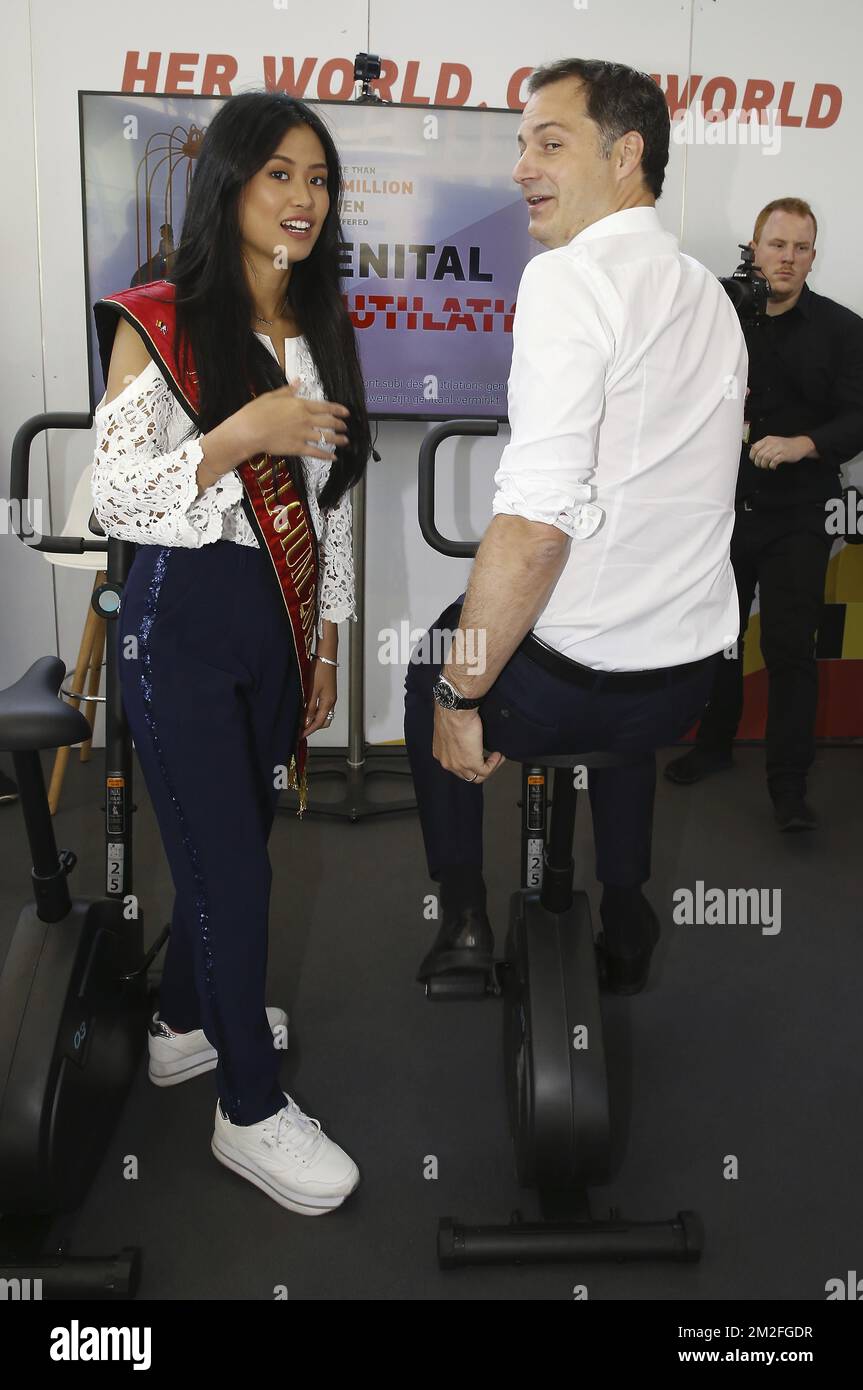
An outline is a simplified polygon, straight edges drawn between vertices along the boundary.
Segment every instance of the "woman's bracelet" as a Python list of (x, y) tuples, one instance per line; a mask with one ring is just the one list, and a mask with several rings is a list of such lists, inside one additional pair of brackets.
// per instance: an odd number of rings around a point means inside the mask
[(316, 659), (326, 664), (335, 667), (339, 665), (338, 661), (327, 658), (315, 652)]

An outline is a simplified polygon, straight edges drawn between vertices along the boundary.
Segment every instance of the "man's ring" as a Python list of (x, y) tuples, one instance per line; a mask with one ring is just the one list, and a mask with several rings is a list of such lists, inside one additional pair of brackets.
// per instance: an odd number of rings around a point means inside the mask
[(471, 783), (475, 782), (478, 776), (478, 772), (475, 772), (472, 778), (464, 778)]

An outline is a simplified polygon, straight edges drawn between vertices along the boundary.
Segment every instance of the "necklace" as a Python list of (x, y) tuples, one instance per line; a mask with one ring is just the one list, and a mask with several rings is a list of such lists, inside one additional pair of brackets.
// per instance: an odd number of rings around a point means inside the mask
[(268, 326), (272, 326), (274, 322), (266, 319), (259, 315), (255, 315), (256, 320), (263, 322)]

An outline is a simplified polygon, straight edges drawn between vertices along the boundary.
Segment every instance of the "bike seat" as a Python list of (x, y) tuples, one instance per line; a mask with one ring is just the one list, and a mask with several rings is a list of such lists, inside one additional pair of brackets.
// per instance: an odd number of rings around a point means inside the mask
[(91, 736), (90, 724), (81, 711), (74, 708), (58, 697), (59, 688), (66, 674), (65, 664), (57, 656), (44, 656), (36, 661), (16, 683), (0, 692), (0, 752), (20, 752), (64, 747), (88, 740)]
[(541, 754), (536, 756), (525, 755), (512, 759), (528, 765), (555, 768), (568, 768), (579, 766), (590, 768), (597, 768), (627, 765), (631, 757), (625, 753), (594, 750), (582, 753), (578, 752), (558, 755)]

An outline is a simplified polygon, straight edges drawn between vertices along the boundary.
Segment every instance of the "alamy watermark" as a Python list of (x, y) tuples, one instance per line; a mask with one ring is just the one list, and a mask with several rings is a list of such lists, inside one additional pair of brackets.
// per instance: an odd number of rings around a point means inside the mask
[(52, 1361), (123, 1361), (133, 1363), (133, 1370), (148, 1370), (151, 1365), (152, 1329), (148, 1327), (128, 1326), (95, 1326), (83, 1325), (76, 1319), (72, 1319), (69, 1326), (59, 1325), (52, 1329), (48, 1354)]
[(26, 543), (33, 541), (41, 541), (44, 535), (42, 527), (42, 500), (38, 498), (26, 498), (22, 507), (18, 499), (0, 498), (0, 534), (16, 534)]
[(416, 665), (431, 664), (438, 667), (452, 663), (473, 675), (483, 675), (486, 669), (486, 632), (485, 628), (451, 629), (435, 628), (428, 630), (410, 627), (409, 620), (405, 619), (398, 626), (381, 629), (378, 634), (378, 662), (383, 665), (405, 666), (410, 662)]
[(697, 880), (694, 889), (682, 888), (675, 890), (672, 896), (674, 904), (673, 921), (679, 925), (760, 925), (762, 935), (777, 935), (781, 929), (781, 889), (733, 888), (706, 888), (703, 881)]
[(835, 537), (854, 536), (863, 536), (863, 496), (852, 486), (843, 497), (832, 498), (825, 502), (825, 529), (827, 534)]
[(43, 1297), (43, 1282), (42, 1278), (19, 1277), (5, 1278), (0, 1278), (0, 1301), (40, 1301)]
[(771, 156), (779, 153), (781, 146), (781, 121), (779, 108), (705, 108), (704, 103), (698, 100), (681, 115), (675, 116), (671, 122), (671, 137), (676, 144), (760, 146), (763, 154)]

